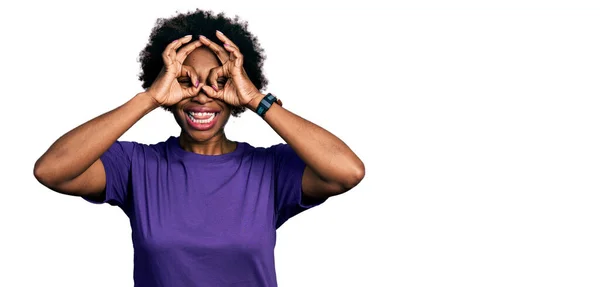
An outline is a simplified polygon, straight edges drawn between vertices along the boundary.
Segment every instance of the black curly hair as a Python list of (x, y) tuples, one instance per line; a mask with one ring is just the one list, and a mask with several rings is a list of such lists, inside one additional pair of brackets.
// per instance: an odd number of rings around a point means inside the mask
[[(139, 60), (142, 70), (139, 76), (143, 89), (149, 88), (160, 72), (163, 66), (162, 54), (167, 45), (173, 41), (186, 35), (192, 35), (196, 37), (203, 35), (216, 43), (222, 43), (215, 35), (216, 30), (223, 32), (231, 41), (237, 45), (244, 56), (244, 68), (249, 78), (259, 91), (264, 89), (268, 83), (263, 73), (263, 63), (266, 57), (256, 37), (248, 31), (248, 23), (240, 19), (237, 15), (233, 18), (226, 17), (223, 12), (216, 14), (213, 11), (197, 10), (185, 13), (180, 13), (170, 18), (159, 18), (151, 32), (147, 46), (139, 53)], [(247, 108), (231, 106), (231, 116), (237, 117)], [(170, 111), (170, 107), (163, 107), (163, 109)]]

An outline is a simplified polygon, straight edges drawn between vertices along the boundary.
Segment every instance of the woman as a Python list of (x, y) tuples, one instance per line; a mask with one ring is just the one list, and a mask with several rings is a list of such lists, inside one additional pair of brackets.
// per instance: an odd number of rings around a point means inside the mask
[[(364, 176), (364, 166), (360, 159), (339, 139), (327, 131), (285, 109), (275, 97), (260, 91), (266, 82), (262, 72), (263, 52), (253, 35), (248, 32), (246, 22), (198, 10), (168, 19), (159, 20), (151, 35), (149, 44), (141, 54), (143, 91), (119, 107), (81, 125), (59, 138), (35, 164), (34, 173), (37, 179), (50, 189), (66, 194), (80, 196), (89, 201), (119, 206), (130, 218), (134, 251), (134, 279), (136, 286), (276, 286), (274, 255), (276, 229), (294, 215), (322, 203), (329, 197), (344, 193), (358, 184)], [(161, 106), (170, 111), (181, 128), (180, 135), (152, 145), (117, 140), (144, 115)], [(255, 112), (287, 142), (263, 148), (227, 138), (223, 130), (230, 116), (237, 116), (247, 109)]]

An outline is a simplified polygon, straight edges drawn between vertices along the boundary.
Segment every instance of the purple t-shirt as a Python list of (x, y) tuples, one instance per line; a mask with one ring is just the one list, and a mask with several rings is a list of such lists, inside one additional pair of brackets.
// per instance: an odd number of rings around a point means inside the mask
[(305, 164), (288, 144), (279, 144), (266, 148), (252, 146), (244, 142), (238, 142), (235, 151), (222, 155), (202, 155), (186, 151), (179, 146), (179, 137), (171, 137), (165, 141), (151, 145), (125, 141), (117, 141), (101, 157), (106, 173), (106, 197), (104, 202), (118, 206), (126, 213), (130, 220), (134, 250), (134, 286), (152, 287), (157, 286), (181, 287), (194, 286), (277, 286), (274, 259), (274, 252), (277, 228), (290, 218), (307, 209), (320, 204), (325, 201), (303, 203), (301, 184)]

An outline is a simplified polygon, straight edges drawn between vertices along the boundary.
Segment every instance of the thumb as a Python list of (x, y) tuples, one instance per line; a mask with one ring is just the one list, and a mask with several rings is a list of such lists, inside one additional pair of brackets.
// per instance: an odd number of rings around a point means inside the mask
[(191, 67), (183, 65), (182, 68), (180, 75), (182, 77), (188, 77), (190, 82), (189, 81), (189, 85), (185, 86), (181, 85), (182, 90), (183, 90), (185, 95), (187, 96), (191, 96), (196, 95), (199, 91), (200, 90), (198, 77), (195, 72)]
[(208, 85), (202, 85), (201, 89), (205, 94), (211, 98), (217, 99), (219, 100), (223, 100), (224, 98), (222, 90), (218, 92), (213, 89), (215, 88), (213, 88)]

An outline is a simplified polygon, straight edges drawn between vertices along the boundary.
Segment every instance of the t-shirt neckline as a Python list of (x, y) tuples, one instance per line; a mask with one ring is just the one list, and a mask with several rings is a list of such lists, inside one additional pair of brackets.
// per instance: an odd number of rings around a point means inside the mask
[(229, 160), (238, 157), (243, 154), (246, 147), (246, 143), (242, 142), (232, 141), (237, 144), (235, 150), (231, 152), (219, 155), (204, 155), (184, 150), (179, 143), (179, 136), (171, 136), (167, 141), (170, 148), (175, 154), (182, 158), (196, 161), (209, 162), (221, 162)]

